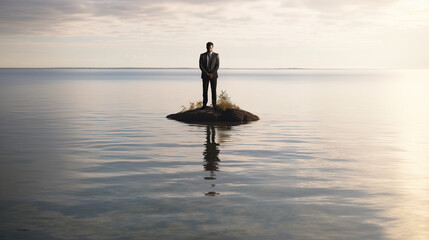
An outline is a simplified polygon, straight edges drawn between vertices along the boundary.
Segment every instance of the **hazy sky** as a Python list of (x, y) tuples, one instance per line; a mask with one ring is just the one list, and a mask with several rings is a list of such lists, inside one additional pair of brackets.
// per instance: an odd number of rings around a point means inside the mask
[(0, 67), (198, 67), (198, 55), (205, 50), (205, 42), (212, 41), (215, 45), (214, 51), (220, 54), (221, 67), (300, 67), (323, 68), (429, 68), (429, 0), (423, 0), (252, 0), (220, 0), (216, 1), (194, 0), (0, 0)]

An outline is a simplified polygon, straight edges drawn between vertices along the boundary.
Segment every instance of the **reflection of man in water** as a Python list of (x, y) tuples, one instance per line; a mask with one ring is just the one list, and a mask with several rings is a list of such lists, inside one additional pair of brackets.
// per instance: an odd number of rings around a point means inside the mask
[(210, 171), (210, 177), (206, 177), (204, 178), (208, 180), (212, 180), (216, 179), (215, 175), (216, 177), (215, 171), (218, 171), (219, 167), (218, 168), (218, 163), (220, 160), (218, 156), (218, 155), (220, 151), (218, 148), (219, 144), (215, 141), (216, 132), (215, 131), (215, 127), (212, 125), (207, 125), (206, 129), (207, 135), (204, 154), (203, 152), (205, 162), (204, 167), (205, 171)]

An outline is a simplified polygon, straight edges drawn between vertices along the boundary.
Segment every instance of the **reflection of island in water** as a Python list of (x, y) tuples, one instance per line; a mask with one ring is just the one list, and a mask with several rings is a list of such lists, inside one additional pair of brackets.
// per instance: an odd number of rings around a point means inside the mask
[[(216, 173), (219, 169), (219, 161), (220, 163), (219, 154), (220, 150), (219, 149), (220, 144), (216, 142), (216, 130), (219, 130), (221, 132), (219, 142), (224, 142), (222, 141), (229, 136), (221, 133), (225, 131), (226, 130), (230, 130), (232, 127), (227, 125), (225, 126), (206, 125), (206, 138), (205, 149), (203, 153), (204, 159), (204, 170), (209, 174), (203, 179), (210, 180), (214, 180), (217, 178)], [(204, 195), (209, 196), (215, 196), (220, 194), (214, 191), (210, 191)], [(217, 185), (213, 183), (211, 186), (213, 188)]]

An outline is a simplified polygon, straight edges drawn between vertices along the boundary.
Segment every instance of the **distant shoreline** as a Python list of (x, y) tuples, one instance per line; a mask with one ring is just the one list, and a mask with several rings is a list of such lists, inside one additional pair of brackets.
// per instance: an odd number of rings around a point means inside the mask
[[(149, 69), (162, 70), (170, 70), (168, 69), (177, 70), (190, 70), (192, 69), (199, 70), (199, 68), (181, 67), (0, 67), (0, 69), (77, 69), (108, 69), (144, 69), (151, 70)], [(224, 70), (382, 70), (429, 70), (428, 68), (221, 68)]]

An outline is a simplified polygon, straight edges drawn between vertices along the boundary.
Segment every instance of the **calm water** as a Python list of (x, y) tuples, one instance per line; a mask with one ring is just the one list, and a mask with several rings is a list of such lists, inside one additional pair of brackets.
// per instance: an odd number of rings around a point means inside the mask
[(180, 110), (182, 105), (201, 99), (201, 82), (198, 69), (32, 69), (0, 69), (0, 76), (0, 215), (0, 239), (429, 239), (429, 70), (380, 71), (321, 70), (222, 70), (218, 83), (218, 90), (227, 90), (234, 103), (260, 117), (260, 121), (242, 125), (209, 125), (187, 124), (166, 119), (166, 115)]

